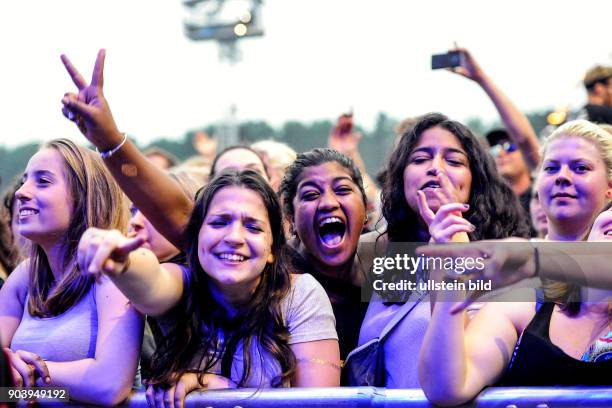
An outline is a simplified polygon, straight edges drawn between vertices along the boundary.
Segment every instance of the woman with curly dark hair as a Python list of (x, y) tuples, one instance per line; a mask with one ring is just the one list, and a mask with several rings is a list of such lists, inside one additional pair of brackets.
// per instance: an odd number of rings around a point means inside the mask
[(323, 289), (310, 274), (292, 275), (284, 250), (285, 244), (280, 205), (275, 193), (264, 179), (254, 171), (225, 170), (200, 191), (185, 231), (185, 237), (188, 269), (172, 263), (160, 264), (153, 253), (145, 249), (137, 249), (143, 242), (140, 237), (128, 238), (116, 231), (91, 229), (85, 233), (80, 244), (82, 261), (88, 273), (108, 275), (142, 313), (158, 318), (166, 337), (159, 346), (153, 360), (151, 385), (146, 393), (150, 403), (181, 405), (186, 394), (196, 389), (239, 387), (328, 386), (338, 385), (340, 370), (337, 339), (331, 307)]
[[(442, 193), (440, 183), (445, 180), (436, 180), (436, 175), (447, 176), (458, 202), (468, 204), (469, 208), (463, 213), (463, 217), (477, 227), (474, 231), (468, 233), (470, 240), (476, 240), (525, 235), (523, 217), (514, 205), (516, 201), (513, 192), (496, 171), (495, 164), (489, 154), (466, 126), (439, 113), (432, 113), (422, 117), (412, 130), (405, 134), (390, 158), (387, 177), (382, 190), (382, 211), (388, 225), (386, 233), (388, 240), (394, 242), (426, 242), (431, 238), (427, 224), (419, 215), (417, 200), (417, 191), (424, 191), (430, 209), (435, 213), (442, 203), (436, 193)], [(462, 184), (461, 178), (468, 173), (472, 182)], [(436, 162), (435, 152), (439, 154), (440, 161)], [(424, 138), (431, 138), (428, 144)], [(417, 173), (422, 169), (422, 175)]]
[[(528, 228), (516, 196), (498, 174), (492, 159), (467, 127), (438, 113), (424, 115), (403, 137), (390, 158), (382, 193), (382, 211), (387, 223), (387, 230), (381, 234), (371, 233), (361, 241), (372, 241), (391, 252), (391, 246), (387, 243), (461, 241), (502, 238), (514, 236), (528, 236)], [(400, 299), (389, 293), (377, 293), (370, 305), (361, 330), (359, 342), (362, 346), (379, 336), (382, 330), (401, 308), (414, 306), (384, 342), (384, 383), (377, 385), (395, 388), (418, 387), (417, 360), (424, 334), (430, 319), (429, 293), (413, 291), (408, 296)], [(416, 281), (425, 281), (427, 277), (418, 273), (409, 276)]]

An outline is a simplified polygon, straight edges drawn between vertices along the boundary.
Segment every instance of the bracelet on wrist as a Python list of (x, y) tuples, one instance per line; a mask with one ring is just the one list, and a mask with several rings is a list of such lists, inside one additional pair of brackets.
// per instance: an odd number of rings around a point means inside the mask
[(105, 159), (110, 157), (115, 154), (118, 150), (120, 150), (127, 140), (127, 133), (123, 133), (124, 138), (123, 139), (118, 145), (113, 148), (109, 150), (103, 151), (99, 151), (96, 147), (96, 150), (99, 154), (102, 159)]

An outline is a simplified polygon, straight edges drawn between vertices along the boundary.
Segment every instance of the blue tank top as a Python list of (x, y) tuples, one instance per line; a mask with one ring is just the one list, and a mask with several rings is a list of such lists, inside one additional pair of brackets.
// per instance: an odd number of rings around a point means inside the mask
[(72, 361), (95, 357), (96, 344), (98, 327), (98, 319), (95, 295), (95, 285), (92, 284), (89, 291), (81, 298), (79, 302), (63, 313), (57, 316), (46, 318), (32, 317), (27, 308), (28, 297), (26, 297), (24, 312), (19, 326), (14, 334), (11, 343), (12, 351), (21, 350), (36, 353), (44, 359), (57, 362), (66, 361)]

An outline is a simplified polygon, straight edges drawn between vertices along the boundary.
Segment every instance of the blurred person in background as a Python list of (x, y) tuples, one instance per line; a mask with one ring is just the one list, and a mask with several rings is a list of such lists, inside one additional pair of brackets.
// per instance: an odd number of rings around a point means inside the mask
[(143, 151), (143, 154), (153, 163), (161, 169), (166, 170), (172, 167), (177, 166), (180, 162), (178, 158), (169, 152), (159, 147), (155, 146), (151, 146)]
[(171, 169), (170, 168), (171, 172), (186, 172), (189, 176), (192, 179), (201, 186), (204, 186), (208, 181), (210, 176), (211, 166), (212, 161), (210, 161), (202, 156), (196, 155), (197, 156), (192, 156), (183, 161), (181, 164)]
[(248, 146), (242, 145), (234, 145), (226, 148), (216, 155), (211, 165), (210, 179), (214, 178), (216, 174), (226, 169), (244, 170), (249, 169), (254, 171), (261, 175), (267, 182), (270, 182), (270, 176), (265, 161), (259, 152)]
[(13, 183), (4, 193), (2, 199), (2, 205), (0, 208), (0, 233), (1, 237), (0, 244), (0, 272), (2, 272), (2, 280), (1, 285), (20, 262), (24, 259), (28, 249), (28, 240), (21, 236), (17, 230), (17, 221), (18, 219), (16, 207), (15, 193), (22, 184), (21, 176), (13, 182)]
[(377, 223), (381, 217), (379, 208), (380, 198), (380, 192), (374, 180), (368, 175), (366, 167), (362, 157), (359, 151), (359, 144), (362, 134), (354, 129), (353, 113), (345, 113), (340, 116), (330, 133), (328, 141), (328, 147), (338, 151), (349, 157), (360, 171), (367, 200), (367, 211), (368, 221), (364, 226), (363, 232), (367, 232), (375, 230)]
[[(536, 169), (540, 162), (540, 143), (534, 130), (528, 119), (512, 102), (493, 81), (489, 75), (483, 70), (470, 52), (464, 48), (456, 48), (451, 51), (459, 51), (462, 56), (460, 67), (450, 68), (450, 71), (463, 76), (477, 83), (485, 92), (495, 106), (504, 125), (504, 129), (497, 129), (487, 133), (486, 138), (488, 142), (498, 170), (500, 174), (510, 185), (512, 189), (519, 199), (524, 211), (525, 218), (529, 221), (529, 205), (531, 197), (532, 179), (530, 173)], [(532, 227), (532, 235), (536, 234)]]
[(546, 214), (543, 209), (542, 205), (539, 200), (539, 194), (536, 188), (533, 188), (529, 208), (531, 220), (531, 223), (536, 232), (535, 238), (545, 238), (548, 232), (548, 222)]
[(587, 104), (578, 112), (577, 119), (585, 119), (598, 124), (612, 124), (612, 66), (608, 66), (596, 65), (587, 71), (583, 79), (583, 83), (587, 93)]
[(270, 183), (273, 189), (278, 192), (282, 180), (285, 174), (286, 168), (295, 161), (297, 154), (293, 149), (284, 143), (279, 142), (272, 140), (262, 140), (252, 144), (251, 148), (258, 152), (263, 159), (270, 176)]

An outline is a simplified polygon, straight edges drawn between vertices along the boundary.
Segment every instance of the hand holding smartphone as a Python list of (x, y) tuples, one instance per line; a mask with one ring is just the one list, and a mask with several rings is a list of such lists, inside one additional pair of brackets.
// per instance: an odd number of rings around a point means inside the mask
[(442, 54), (436, 54), (432, 55), (431, 66), (432, 69), (436, 69), (451, 68), (462, 66), (465, 58), (463, 52), (459, 51), (452, 51)]

